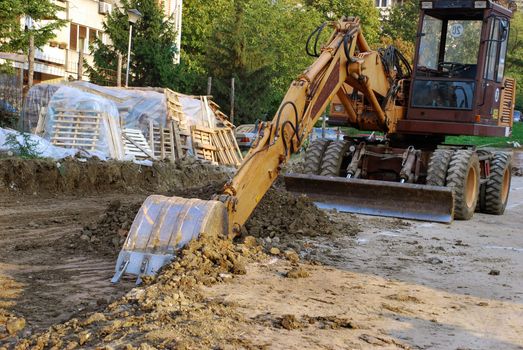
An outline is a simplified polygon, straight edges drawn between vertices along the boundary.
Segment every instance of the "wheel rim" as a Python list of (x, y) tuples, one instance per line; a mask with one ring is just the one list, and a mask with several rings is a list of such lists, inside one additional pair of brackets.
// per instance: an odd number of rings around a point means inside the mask
[(475, 206), (475, 200), (477, 196), (478, 187), (477, 186), (477, 175), (475, 167), (471, 167), (468, 172), (467, 177), (465, 188), (466, 188), (465, 199), (468, 208)]
[(506, 201), (508, 196), (510, 184), (510, 178), (511, 174), (510, 173), (510, 169), (506, 168), (503, 175), (502, 187), (501, 194), (501, 198), (503, 203)]

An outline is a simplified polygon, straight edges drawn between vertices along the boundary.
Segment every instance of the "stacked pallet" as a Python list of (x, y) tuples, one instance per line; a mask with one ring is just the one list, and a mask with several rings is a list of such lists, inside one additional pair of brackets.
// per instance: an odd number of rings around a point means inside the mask
[(51, 137), (51, 143), (57, 146), (69, 148), (82, 148), (89, 151), (95, 151), (97, 143), (100, 138), (102, 120), (104, 116), (101, 112), (93, 111), (74, 111), (62, 109), (56, 109), (55, 120), (53, 125), (53, 129)]
[(181, 131), (178, 125), (174, 120), (169, 120), (166, 128), (155, 125), (151, 120), (149, 124), (149, 142), (153, 155), (158, 159), (168, 159), (172, 161), (185, 157), (190, 149), (189, 134)]
[(238, 166), (242, 160), (242, 155), (234, 136), (233, 130), (227, 127), (215, 128), (214, 129), (194, 126), (191, 129), (193, 148), (195, 156), (201, 159), (220, 164)]
[[(55, 114), (50, 133), (50, 142), (55, 145), (66, 148), (74, 148), (83, 149), (89, 151), (96, 151), (99, 143), (102, 137), (102, 127), (106, 128), (107, 139), (109, 155), (115, 159), (121, 159), (122, 153), (122, 145), (118, 140), (120, 133), (119, 127), (115, 119), (102, 112), (93, 110), (59, 109), (58, 108), (53, 110)], [(45, 115), (40, 116), (39, 124), (44, 123), (46, 119)]]

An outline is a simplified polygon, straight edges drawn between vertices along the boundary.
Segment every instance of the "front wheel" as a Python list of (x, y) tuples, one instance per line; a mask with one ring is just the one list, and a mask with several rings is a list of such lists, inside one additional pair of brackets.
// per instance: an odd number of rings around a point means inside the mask
[(495, 152), (491, 163), (490, 172), (490, 176), (485, 186), (485, 199), (484, 212), (490, 214), (501, 215), (504, 213), (508, 200), (511, 181), (511, 158), (509, 154), (504, 152)]
[(469, 220), (473, 216), (479, 196), (480, 182), (480, 171), (478, 155), (474, 152), (469, 150), (457, 150), (453, 155), (450, 161), (449, 167), (446, 180), (448, 187), (452, 188), (454, 195), (454, 219)]

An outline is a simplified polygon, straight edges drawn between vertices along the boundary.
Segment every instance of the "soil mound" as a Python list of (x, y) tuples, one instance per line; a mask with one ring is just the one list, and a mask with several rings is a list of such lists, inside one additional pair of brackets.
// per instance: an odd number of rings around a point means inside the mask
[(74, 194), (95, 193), (112, 191), (137, 192), (166, 192), (176, 188), (196, 186), (203, 182), (215, 180), (224, 181), (229, 178), (232, 170), (228, 168), (203, 163), (195, 159), (189, 158), (172, 163), (166, 162), (154, 162), (152, 166), (144, 166), (130, 162), (104, 161), (94, 158), (82, 161), (75, 158), (68, 158), (58, 161), (47, 159), (2, 158), (0, 162), (0, 192), (15, 192), (33, 194), (47, 194), (70, 193)]
[(250, 218), (245, 225), (245, 234), (254, 236), (263, 239), (263, 244), (268, 247), (275, 247), (281, 250), (291, 248), (299, 252), (303, 249), (304, 237), (311, 237), (321, 235), (341, 234), (344, 235), (354, 235), (360, 231), (357, 224), (348, 224), (344, 222), (339, 223), (331, 219), (326, 213), (315, 206), (307, 197), (294, 195), (284, 190), (272, 188), (267, 193), (258, 205)]
[[(282, 251), (290, 248), (300, 252), (306, 243), (302, 238), (320, 235), (343, 234), (353, 235), (360, 231), (356, 225), (335, 222), (323, 211), (317, 208), (310, 200), (303, 196), (296, 196), (284, 190), (271, 188), (259, 204), (246, 224), (241, 236), (253, 236), (269, 250), (274, 247)], [(105, 213), (96, 221), (84, 227), (82, 231), (67, 244), (69, 248), (78, 249), (85, 249), (105, 255), (116, 256), (123, 244), (136, 214), (143, 201), (129, 203), (114, 202), (110, 203)], [(223, 182), (215, 181), (201, 187), (170, 191), (169, 195), (198, 198), (208, 200), (223, 187)]]

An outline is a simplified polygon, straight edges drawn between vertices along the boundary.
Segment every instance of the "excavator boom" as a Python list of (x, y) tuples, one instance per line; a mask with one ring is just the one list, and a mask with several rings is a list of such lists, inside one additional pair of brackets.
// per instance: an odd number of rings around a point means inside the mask
[[(273, 120), (264, 124), (260, 129), (257, 139), (243, 160), (233, 179), (226, 184), (222, 194), (216, 196), (214, 201), (185, 200), (175, 197), (151, 196), (145, 201), (133, 223), (130, 231), (118, 258), (113, 282), (117, 282), (124, 273), (130, 273), (138, 276), (152, 274), (174, 257), (178, 249), (201, 233), (208, 233), (234, 236), (239, 234), (241, 228), (269, 188), (279, 175), (283, 165), (293, 153), (297, 152), (332, 99), (340, 90), (350, 74), (361, 88), (374, 94), (370, 89), (370, 82), (347, 68), (351, 64), (361, 65), (366, 59), (353, 57), (357, 46), (370, 50), (361, 32), (359, 18), (345, 18), (327, 24), (334, 29), (328, 43), (322, 49), (314, 63), (292, 82)], [(375, 121), (386, 127), (390, 123), (382, 112)], [(389, 82), (384, 78), (380, 89), (387, 90)], [(375, 62), (381, 63), (373, 57)]]

